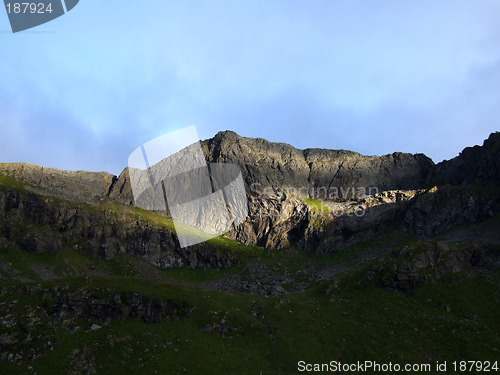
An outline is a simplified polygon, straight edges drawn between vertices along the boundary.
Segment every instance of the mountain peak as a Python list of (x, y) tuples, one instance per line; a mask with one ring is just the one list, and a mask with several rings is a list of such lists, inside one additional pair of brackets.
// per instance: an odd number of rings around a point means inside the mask
[(446, 183), (454, 185), (466, 185), (470, 184), (485, 185), (500, 185), (500, 132), (494, 132), (484, 141), (482, 146), (477, 145), (472, 147), (467, 147), (456, 157), (450, 160), (444, 161), (437, 165), (432, 182), (437, 185)]
[(214, 137), (214, 139), (235, 139), (240, 138), (242, 137), (235, 132), (230, 130), (226, 130), (224, 131), (219, 131)]

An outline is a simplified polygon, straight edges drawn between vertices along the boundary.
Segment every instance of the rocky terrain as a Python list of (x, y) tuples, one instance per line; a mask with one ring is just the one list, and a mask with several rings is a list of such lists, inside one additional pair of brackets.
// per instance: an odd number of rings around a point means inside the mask
[[(313, 187), (335, 188), (339, 190), (338, 197), (332, 198), (342, 200), (348, 198), (340, 193), (341, 188), (345, 191), (350, 187), (377, 187), (379, 191), (401, 189), (414, 189), (423, 186), (434, 166), (433, 161), (421, 153), (415, 155), (396, 152), (390, 155), (378, 156), (364, 156), (356, 152), (341, 150), (311, 149), (300, 150), (284, 143), (272, 143), (263, 139), (256, 139), (240, 137), (234, 132), (227, 131), (218, 133), (215, 137), (203, 142), (208, 162), (216, 162), (233, 163), (241, 167), (244, 179), (250, 188), (253, 184), (258, 184), (263, 187), (271, 186), (278, 190), (282, 190), (287, 187), (305, 187), (307, 192), (311, 193)], [(316, 198), (328, 199), (330, 194)]]
[[(63, 171), (22, 163), (0, 165), (0, 367), (9, 373), (37, 374), (152, 373), (267, 373), (293, 373), (298, 353), (310, 359), (381, 360), (432, 362), (446, 358), (495, 360), (500, 349), (497, 312), (500, 302), (500, 240), (498, 228), (500, 208), (500, 133), (493, 133), (482, 145), (466, 149), (454, 159), (435, 165), (427, 156), (398, 153), (377, 157), (341, 150), (299, 150), (289, 145), (241, 137), (233, 132), (222, 132), (201, 143), (208, 163), (233, 163), (241, 169), (248, 200), (248, 218), (224, 235), (187, 248), (180, 247), (169, 213), (146, 211), (135, 206), (127, 167), (118, 177), (104, 172)], [(303, 335), (296, 330), (298, 323), (311, 334)], [(383, 353), (373, 353), (372, 347), (384, 348)], [(454, 343), (449, 342), (448, 332), (454, 332)]]
[[(379, 157), (361, 155), (355, 152), (311, 149), (299, 150), (285, 144), (278, 144), (259, 139), (242, 138), (233, 132), (220, 132), (213, 139), (202, 142), (208, 162), (233, 163), (241, 168), (247, 191), (249, 216), (246, 221), (232, 230), (227, 236), (249, 245), (258, 245), (269, 249), (286, 247), (292, 244), (317, 253), (333, 252), (342, 247), (380, 233), (381, 229), (395, 226), (420, 236), (432, 237), (461, 224), (480, 222), (492, 217), (499, 211), (499, 202), (496, 196), (470, 190), (475, 180), (480, 186), (498, 186), (497, 172), (500, 138), (498, 133), (492, 134), (483, 146), (467, 149), (457, 158), (435, 165), (427, 156), (396, 153)], [(62, 171), (25, 164), (3, 164), (0, 171), (32, 187), (34, 192), (67, 200), (94, 203), (109, 199), (125, 205), (133, 205), (133, 197), (127, 168), (117, 177), (106, 173), (74, 172)], [(92, 243), (91, 248), (100, 248), (100, 255), (127, 252), (139, 253), (138, 247), (126, 249), (116, 245), (114, 250), (106, 250), (108, 245)], [(178, 247), (172, 235), (165, 232), (161, 241), (157, 241), (159, 234), (150, 233), (146, 237), (171, 249)], [(73, 221), (85, 229), (90, 218), (74, 213), (74, 219), (64, 217), (59, 220), (73, 225)], [(323, 202), (325, 207), (318, 209), (307, 204), (308, 200)], [(88, 240), (100, 236), (99, 231), (94, 232), (82, 234)], [(136, 230), (126, 229), (116, 237), (123, 238)], [(166, 251), (147, 247), (142, 251), (157, 253)], [(49, 207), (34, 203), (36, 213)], [(433, 182), (439, 182), (439, 188), (434, 188)], [(458, 185), (454, 188), (442, 187), (448, 185)], [(468, 177), (457, 180), (459, 175)], [(473, 176), (482, 176), (476, 181)], [(331, 202), (338, 202), (333, 208)]]
[(394, 251), (391, 257), (384, 257), (378, 260), (367, 273), (365, 279), (387, 289), (409, 292), (426, 283), (436, 281), (450, 274), (463, 272), (469, 276), (474, 276), (481, 273), (485, 273), (499, 266), (500, 255), (498, 247), (486, 244), (469, 244), (465, 246), (461, 246), (451, 243), (441, 241), (434, 243), (422, 243), (405, 246)]
[(498, 132), (492, 134), (484, 142), (482, 146), (467, 147), (456, 157), (448, 161), (444, 161), (438, 164), (429, 177), (430, 183), (436, 185), (450, 184), (455, 185), (468, 185), (472, 184), (479, 185), (500, 185), (500, 137)]
[(195, 246), (183, 249), (178, 245), (171, 220), (162, 216), (140, 211), (127, 207), (119, 208), (111, 202), (105, 202), (95, 206), (74, 202), (64, 201), (17, 189), (0, 189), (0, 201), (2, 221), (0, 244), (5, 247), (11, 244), (24, 251), (35, 254), (58, 251), (66, 247), (75, 249), (82, 253), (105, 259), (111, 259), (122, 254), (131, 254), (141, 258), (158, 267), (165, 268), (184, 266), (199, 267), (209, 266), (220, 268), (226, 268), (234, 262), (233, 255), (210, 243), (202, 243)]

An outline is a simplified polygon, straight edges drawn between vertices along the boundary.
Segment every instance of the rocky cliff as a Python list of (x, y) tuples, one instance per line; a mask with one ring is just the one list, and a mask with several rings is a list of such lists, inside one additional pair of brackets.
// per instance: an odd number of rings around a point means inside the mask
[(500, 132), (494, 132), (484, 142), (482, 146), (467, 147), (456, 157), (448, 161), (444, 161), (438, 164), (429, 177), (429, 183), (433, 185), (441, 185), (445, 184), (460, 185), (468, 185), (472, 184), (479, 185), (500, 185)]
[[(470, 358), (497, 358), (500, 326), (498, 318), (500, 250), (500, 190), (497, 179), (498, 161), (497, 135), (453, 160), (435, 165), (424, 156), (400, 154), (369, 158), (349, 151), (299, 150), (287, 145), (240, 137), (227, 131), (203, 143), (208, 162), (235, 162), (242, 169), (248, 194), (248, 218), (224, 236), (187, 248), (180, 248), (170, 217), (135, 207), (128, 168), (118, 177), (106, 173), (68, 172), (26, 164), (0, 164), (0, 368), (8, 374), (225, 373), (295, 373), (298, 352), (323, 364), (334, 358), (366, 358), (375, 355), (374, 347), (387, 349), (374, 359), (379, 362), (405, 360), (410, 363), (432, 363), (462, 356), (465, 347)], [(313, 190), (325, 185), (342, 194), (324, 199)], [(377, 186), (366, 194), (346, 189), (354, 184)], [(252, 191), (251, 184), (260, 184), (261, 189)]]
[[(464, 186), (474, 184), (499, 184), (495, 177), (500, 166), (499, 133), (492, 134), (482, 147), (476, 146), (473, 152), (466, 150), (455, 160), (435, 165), (426, 155), (397, 153), (381, 156), (364, 156), (352, 151), (311, 149), (299, 150), (287, 144), (269, 142), (265, 140), (240, 137), (234, 131), (219, 132), (214, 138), (204, 141), (203, 145), (209, 162), (233, 163), (240, 166), (249, 194), (249, 218), (230, 233), (231, 237), (248, 244), (257, 244), (268, 248), (285, 247), (292, 243), (321, 255), (363, 240), (390, 228), (398, 228), (428, 238), (438, 235), (461, 224), (482, 222), (495, 215), (500, 209), (497, 191), (493, 194), (482, 194)], [(459, 188), (444, 187), (433, 188), (437, 184), (441, 186), (449, 184), (463, 186)], [(320, 208), (314, 207), (318, 201), (322, 202)], [(468, 178), (456, 179), (462, 175)], [(481, 176), (474, 179), (469, 176)]]
[(341, 194), (351, 187), (364, 188), (377, 187), (379, 191), (399, 189), (413, 189), (422, 187), (435, 166), (432, 160), (422, 154), (395, 153), (382, 156), (364, 156), (356, 152), (341, 150), (311, 149), (300, 150), (283, 143), (273, 143), (266, 140), (241, 137), (232, 131), (219, 132), (214, 138), (202, 142), (209, 162), (234, 163), (241, 167), (244, 179), (248, 186), (270, 186), (280, 190), (290, 187), (301, 188), (306, 192), (313, 195), (315, 190), (317, 194), (324, 194), (316, 198), (341, 200), (346, 197)]
[[(240, 167), (249, 192), (260, 195), (264, 192), (266, 187), (272, 187), (276, 191), (283, 191), (287, 189), (319, 199), (342, 201), (359, 194), (361, 190), (370, 193), (391, 190), (409, 190), (449, 184), (454, 185), (500, 185), (500, 133), (492, 133), (482, 146), (467, 147), (455, 158), (435, 165), (432, 160), (422, 154), (395, 153), (382, 156), (364, 156), (356, 152), (341, 150), (311, 149), (300, 150), (283, 143), (274, 143), (266, 140), (242, 137), (231, 131), (224, 131), (201, 143), (208, 162), (219, 163), (234, 163)], [(94, 201), (104, 197), (109, 197), (125, 204), (134, 204), (128, 168), (124, 169), (120, 176), (114, 176), (105, 172), (63, 171), (52, 168), (46, 168), (27, 163), (16, 163), (10, 164), (0, 163), (0, 173), (5, 174), (31, 185), (41, 187), (51, 195), (75, 201)]]
[(47, 168), (28, 163), (0, 163), (0, 174), (8, 176), (13, 178), (20, 182), (44, 192), (49, 195), (73, 201), (88, 202), (94, 202), (109, 195), (117, 177), (106, 172), (66, 171), (53, 168)]
[[(228, 233), (227, 237), (251, 246), (255, 245), (271, 249), (293, 246), (322, 255), (370, 238), (395, 227), (428, 239), (464, 223), (479, 223), (492, 217), (500, 211), (500, 202), (497, 189), (483, 190), (466, 185), (499, 185), (500, 133), (492, 134), (483, 145), (465, 149), (457, 158), (436, 165), (424, 155), (396, 153), (379, 157), (361, 155), (352, 151), (311, 149), (299, 150), (289, 145), (242, 137), (233, 132), (219, 132), (214, 138), (201, 142), (207, 161), (214, 163), (233, 163), (241, 168), (248, 195), (248, 218)], [(64, 246), (80, 246), (80, 251), (105, 258), (110, 258), (125, 253), (134, 254), (162, 268), (181, 265), (226, 267), (235, 260), (213, 252), (213, 248), (205, 244), (184, 250), (180, 249), (171, 225), (137, 219), (137, 213), (126, 213), (134, 203), (128, 168), (117, 177), (104, 172), (63, 171), (22, 163), (18, 164), (0, 164), (0, 174), (9, 180), (0, 191), (0, 215), (4, 245), (11, 244), (31, 252), (55, 250)], [(25, 224), (49, 228), (46, 232), (33, 235), (24, 230)], [(121, 209), (108, 209), (115, 201)], [(441, 186), (446, 184), (459, 185), (455, 187)], [(435, 182), (442, 187), (431, 188)], [(12, 183), (22, 189), (12, 189)]]
[(126, 206), (121, 206), (108, 199), (98, 203), (90, 204), (59, 199), (44, 195), (45, 191), (32, 192), (21, 186), (14, 186), (7, 184), (4, 178), (0, 183), (0, 249), (12, 246), (33, 254), (58, 251), (62, 249), (74, 249), (82, 253), (105, 259), (111, 259), (124, 254), (131, 254), (161, 268), (188, 266), (194, 268), (202, 268), (207, 266), (225, 269), (237, 261), (236, 253), (229, 253), (222, 242), (203, 243), (183, 249), (179, 245), (171, 220), (160, 215)]

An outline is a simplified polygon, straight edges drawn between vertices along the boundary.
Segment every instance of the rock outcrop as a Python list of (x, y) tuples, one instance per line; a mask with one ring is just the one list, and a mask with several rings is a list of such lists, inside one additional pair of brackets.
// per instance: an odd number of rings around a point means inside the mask
[(456, 157), (448, 161), (443, 161), (437, 165), (429, 179), (431, 185), (442, 185), (446, 184), (457, 185), (500, 185), (500, 132), (494, 132), (484, 142), (482, 146), (467, 147)]
[(456, 227), (463, 224), (474, 224), (483, 222), (495, 216), (500, 210), (500, 195), (496, 194), (482, 194), (475, 189), (470, 188), (446, 185), (446, 186), (435, 187), (417, 195), (405, 213), (402, 221), (401, 228), (416, 235), (431, 238), (441, 234), (452, 228)]
[(237, 164), (242, 169), (243, 177), (248, 187), (258, 189), (269, 185), (279, 191), (294, 187), (312, 193), (314, 188), (325, 196), (316, 196), (316, 198), (341, 200), (346, 197), (339, 196), (340, 188), (344, 191), (351, 187), (364, 188), (376, 187), (379, 191), (399, 189), (414, 189), (422, 186), (434, 168), (432, 160), (422, 154), (395, 153), (382, 156), (364, 156), (356, 152), (341, 150), (311, 149), (300, 150), (283, 143), (273, 143), (266, 140), (241, 137), (232, 131), (219, 132), (214, 138), (202, 142), (208, 162)]
[(271, 196), (256, 197), (251, 195), (248, 196), (249, 215), (243, 223), (237, 226), (228, 233), (229, 237), (249, 245), (255, 245), (270, 249), (275, 248), (283, 248), (288, 247), (299, 240), (303, 234), (309, 220), (309, 216), (310, 212), (306, 204), (300, 200), (282, 193), (279, 193)]
[(83, 289), (78, 292), (73, 294), (69, 293), (65, 294), (56, 291), (57, 300), (47, 311), (48, 315), (54, 320), (62, 323), (80, 318), (96, 321), (102, 324), (107, 324), (114, 320), (123, 320), (129, 318), (138, 318), (147, 323), (156, 323), (164, 319), (171, 319), (175, 320), (189, 316), (194, 308), (179, 300), (162, 300), (154, 298), (147, 298), (139, 293), (133, 294), (128, 296), (123, 293), (117, 293), (108, 297), (100, 298), (96, 298)]
[[(422, 154), (395, 153), (382, 156), (364, 156), (356, 152), (341, 150), (311, 149), (299, 150), (287, 144), (270, 142), (264, 139), (242, 137), (231, 131), (224, 131), (201, 143), (208, 162), (217, 163), (232, 163), (239, 166), (249, 192), (260, 193), (267, 187), (271, 187), (276, 191), (284, 191), (291, 188), (319, 199), (343, 201), (357, 194), (353, 188), (373, 189), (378, 192), (397, 189), (408, 190), (449, 184), (454, 185), (500, 185), (500, 133), (492, 133), (482, 146), (467, 147), (457, 157), (449, 161), (444, 161), (436, 165), (429, 158)], [(27, 163), (16, 163), (10, 164), (0, 163), (0, 173), (10, 176), (31, 185), (44, 189), (48, 194), (70, 200), (81, 201), (91, 201), (99, 198), (108, 197), (125, 204), (133, 204), (133, 196), (127, 167), (118, 177), (105, 172), (63, 171), (51, 168), (46, 168)]]
[(132, 254), (160, 268), (187, 266), (194, 268), (212, 267), (227, 268), (236, 261), (233, 255), (205, 242), (188, 248), (181, 248), (169, 221), (154, 223), (154, 218), (147, 220), (131, 208), (129, 210), (117, 208), (111, 203), (101, 206), (96, 206), (63, 201), (21, 190), (0, 187), (0, 235), (3, 239), (2, 247), (12, 245), (31, 253), (57, 251), (64, 247), (70, 247), (82, 253), (105, 259), (110, 259), (123, 254)]
[(117, 177), (106, 172), (66, 171), (53, 168), (47, 168), (28, 163), (0, 163), (0, 174), (5, 175), (32, 186), (52, 196), (68, 200), (84, 202), (94, 202), (107, 196), (110, 192), (111, 188), (116, 181)]
[[(496, 177), (500, 168), (500, 138), (498, 133), (492, 134), (483, 146), (464, 150), (462, 154), (451, 162), (444, 162), (436, 166), (426, 155), (398, 153), (381, 156), (364, 156), (352, 151), (311, 149), (299, 150), (287, 144), (269, 142), (263, 139), (242, 138), (234, 132), (219, 132), (214, 138), (202, 142), (208, 162), (233, 163), (240, 166), (249, 194), (249, 207), (250, 217), (230, 234), (234, 238), (249, 244), (257, 244), (268, 248), (283, 247), (293, 243), (318, 254), (324, 254), (369, 238), (389, 228), (399, 228), (423, 237), (433, 237), (461, 224), (482, 222), (497, 214), (500, 209), (498, 194), (480, 194), (469, 189), (448, 187), (432, 188), (436, 182), (440, 185), (499, 184), (500, 180)], [(339, 202), (341, 215), (323, 213), (315, 221), (315, 211), (303, 203), (308, 198)], [(353, 214), (351, 207), (362, 211), (361, 215)], [(366, 195), (371, 197), (367, 202)]]
[(108, 196), (112, 199), (117, 201), (123, 204), (130, 205), (134, 205), (134, 200), (128, 167), (126, 167), (116, 179), (114, 183), (110, 187)]
[(424, 242), (407, 246), (397, 250), (390, 255), (381, 258), (365, 275), (365, 280), (386, 289), (410, 292), (427, 282), (433, 282), (439, 280), (448, 275), (463, 273), (469, 276), (474, 276), (489, 270), (500, 260), (500, 247), (488, 244), (477, 244), (457, 245), (442, 241), (435, 243)]
[[(493, 133), (483, 145), (465, 149), (457, 158), (435, 165), (426, 155), (397, 153), (383, 156), (364, 156), (352, 151), (311, 149), (299, 150), (289, 145), (242, 137), (233, 132), (225, 131), (201, 143), (208, 163), (233, 163), (241, 169), (248, 197), (248, 218), (228, 233), (228, 237), (246, 244), (260, 246), (270, 249), (293, 246), (322, 255), (370, 238), (384, 231), (397, 228), (429, 239), (463, 223), (480, 223), (500, 212), (499, 193), (480, 192), (464, 185), (498, 185), (500, 181), (500, 133)], [(126, 207), (134, 204), (128, 167), (117, 177), (104, 172), (69, 172), (17, 162), (17, 164), (0, 164), (0, 174), (23, 184), (23, 190), (2, 188), (0, 192), (1, 246), (9, 244), (30, 252), (54, 251), (66, 246), (78, 247), (79, 251), (108, 259), (124, 253), (133, 254), (163, 268), (186, 265), (193, 267), (214, 266), (223, 268), (235, 261), (216, 252), (207, 243), (181, 250), (172, 226), (152, 225), (122, 214), (122, 211), (95, 209), (99, 202), (118, 202)], [(24, 230), (23, 223), (48, 229), (34, 234)], [(330, 208), (323, 210), (307, 204), (309, 198)], [(436, 182), (439, 188), (420, 188)], [(62, 203), (49, 197), (63, 199)], [(86, 202), (86, 206), (74, 202)], [(442, 187), (446, 184), (459, 185)]]

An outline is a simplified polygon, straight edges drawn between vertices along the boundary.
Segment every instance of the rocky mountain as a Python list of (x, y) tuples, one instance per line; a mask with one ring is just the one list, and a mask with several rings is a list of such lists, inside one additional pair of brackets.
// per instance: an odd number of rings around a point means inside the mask
[[(431, 159), (422, 154), (395, 153), (382, 156), (364, 156), (356, 152), (341, 150), (311, 149), (299, 150), (287, 144), (270, 142), (264, 139), (242, 137), (231, 131), (218, 132), (215, 137), (201, 142), (208, 163), (232, 163), (240, 167), (248, 191), (257, 194), (262, 193), (268, 186), (277, 191), (294, 190), (307, 195), (311, 194), (320, 199), (335, 200), (344, 200), (355, 193), (353, 187), (376, 191), (400, 189), (415, 189), (425, 185), (435, 166)], [(111, 187), (110, 196), (124, 203), (131, 203), (133, 199), (127, 167)]]
[(500, 185), (500, 133), (496, 132), (491, 134), (484, 142), (482, 146), (467, 147), (456, 157), (448, 161), (444, 161), (438, 164), (429, 177), (430, 183), (434, 185), (452, 184), (453, 185), (468, 185), (472, 184), (479, 185)]
[(20, 182), (44, 192), (48, 195), (72, 201), (91, 202), (97, 201), (109, 195), (117, 177), (105, 172), (65, 171), (53, 168), (47, 168), (28, 163), (0, 163), (0, 174), (11, 177)]
[(30, 191), (11, 185), (7, 187), (3, 183), (0, 187), (0, 247), (6, 248), (10, 245), (32, 254), (37, 254), (58, 251), (64, 248), (71, 248), (83, 253), (103, 259), (111, 259), (124, 254), (133, 255), (161, 268), (188, 266), (195, 268), (209, 266), (219, 268), (227, 268), (236, 261), (235, 254), (230, 254), (217, 243), (203, 243), (183, 249), (179, 245), (171, 220), (160, 215), (124, 206), (118, 206), (107, 198), (93, 205), (54, 198), (43, 195), (45, 190)]
[[(222, 131), (212, 138), (201, 142), (207, 161), (213, 163), (233, 163), (240, 167), (248, 192), (261, 196), (268, 186), (275, 191), (290, 191), (303, 195), (323, 200), (344, 201), (357, 195), (363, 190), (367, 194), (389, 190), (412, 190), (444, 185), (499, 185), (500, 145), (500, 133), (492, 133), (483, 145), (466, 148), (454, 159), (436, 164), (424, 154), (395, 153), (382, 156), (365, 156), (355, 152), (342, 150), (311, 149), (299, 150), (287, 144), (270, 142), (264, 139), (242, 137), (231, 131)], [(111, 186), (109, 196), (123, 203), (132, 203), (133, 199), (127, 167)]]
[[(355, 152), (313, 149), (299, 150), (289, 145), (242, 137), (233, 132), (219, 132), (214, 138), (202, 142), (207, 161), (214, 163), (233, 163), (240, 167), (247, 188), (249, 217), (231, 230), (226, 237), (251, 246), (261, 246), (269, 249), (293, 246), (319, 254), (334, 252), (394, 228), (428, 238), (433, 237), (462, 224), (483, 222), (500, 211), (499, 194), (486, 193), (470, 184), (498, 184), (500, 133), (493, 133), (483, 146), (465, 149), (457, 158), (436, 165), (424, 155), (396, 153), (383, 156), (363, 156)], [(2, 216), (11, 222), (15, 218), (58, 229), (54, 235), (42, 239), (30, 236), (15, 239), (16, 246), (35, 252), (45, 248), (60, 248), (75, 238), (84, 238), (84, 252), (107, 258), (124, 253), (134, 254), (163, 267), (178, 265), (212, 265), (231, 264), (231, 260), (214, 258), (207, 249), (186, 252), (180, 248), (171, 226), (149, 226), (128, 213), (112, 217), (104, 209), (98, 213), (82, 206), (76, 209), (70, 203), (62, 208), (47, 196), (70, 202), (81, 202), (92, 205), (113, 202), (133, 207), (134, 201), (127, 167), (118, 177), (104, 172), (63, 171), (26, 164), (0, 164), (0, 173), (24, 185), (23, 193), (1, 189)], [(12, 228), (3, 226), (7, 240), (23, 236)], [(440, 182), (436, 188), (429, 182)]]
[[(309, 149), (300, 150), (283, 143), (273, 143), (266, 140), (242, 137), (231, 131), (218, 132), (215, 137), (201, 142), (208, 162), (223, 163), (234, 163), (240, 167), (249, 192), (253, 189), (256, 194), (262, 193), (266, 187), (272, 187), (277, 191), (282, 191), (288, 188), (321, 199), (342, 201), (353, 196), (357, 192), (351, 188), (364, 188), (366, 192), (393, 190), (409, 190), (442, 185), (500, 185), (500, 132), (492, 133), (482, 146), (467, 147), (454, 159), (435, 164), (427, 156), (420, 154), (395, 153), (382, 156), (364, 156), (356, 152), (341, 150)], [(125, 204), (133, 204), (133, 197), (127, 167), (118, 177), (105, 172), (63, 171), (52, 168), (46, 168), (27, 163), (0, 164), (0, 172), (6, 174), (26, 183), (43, 188), (52, 195), (77, 201), (94, 201), (106, 196)]]
[[(462, 174), (469, 176), (475, 174), (484, 177), (476, 183), (498, 185), (495, 177), (500, 164), (499, 157), (500, 133), (493, 133), (482, 147), (476, 146), (472, 154), (467, 148), (458, 158), (458, 162), (443, 162), (436, 165), (426, 155), (397, 153), (381, 156), (364, 156), (351, 151), (310, 149), (300, 150), (286, 144), (269, 142), (265, 140), (240, 137), (235, 132), (219, 132), (214, 138), (204, 141), (203, 145), (209, 162), (233, 163), (240, 166), (249, 194), (249, 218), (230, 233), (230, 237), (248, 244), (255, 244), (269, 248), (285, 247), (293, 243), (307, 250), (322, 254), (337, 250), (342, 247), (368, 238), (389, 228), (397, 227), (420, 236), (433, 237), (461, 224), (485, 221), (496, 214), (500, 209), (498, 197), (471, 190), (470, 185), (476, 180), (457, 180), (451, 177)], [(322, 202), (319, 209), (314, 208), (317, 199)], [(452, 189), (443, 185), (461, 185)], [(352, 214), (357, 209), (360, 215)], [(440, 188), (433, 188), (437, 182)]]
[(270, 186), (280, 190), (288, 188), (304, 188), (306, 193), (314, 195), (314, 189), (324, 195), (316, 198), (341, 200), (346, 198), (340, 191), (346, 192), (351, 186), (367, 188), (376, 187), (379, 191), (401, 189), (413, 189), (422, 187), (434, 167), (432, 160), (422, 154), (395, 153), (382, 156), (364, 156), (356, 152), (341, 150), (311, 149), (300, 150), (283, 143), (274, 143), (259, 138), (255, 139), (242, 137), (231, 131), (217, 133), (214, 138), (204, 141), (203, 144), (208, 162), (233, 163), (241, 167), (244, 179), (249, 187), (256, 186), (263, 187)]
[(248, 199), (248, 218), (226, 234), (196, 245), (181, 249), (172, 220), (165, 212), (153, 212), (135, 207), (128, 168), (117, 177), (103, 172), (63, 171), (26, 164), (0, 164), (0, 369), (8, 374), (199, 374), (296, 373), (298, 360), (324, 362), (365, 360), (434, 364), (438, 361), (467, 358), (498, 358), (500, 237), (500, 190), (498, 182), (498, 133), (492, 134), (484, 145), (465, 150), (455, 159), (435, 165), (426, 156), (396, 153), (379, 157), (334, 150), (299, 150), (288, 145), (241, 137), (232, 132), (223, 132), (201, 143), (208, 163), (234, 163), (241, 168)]

